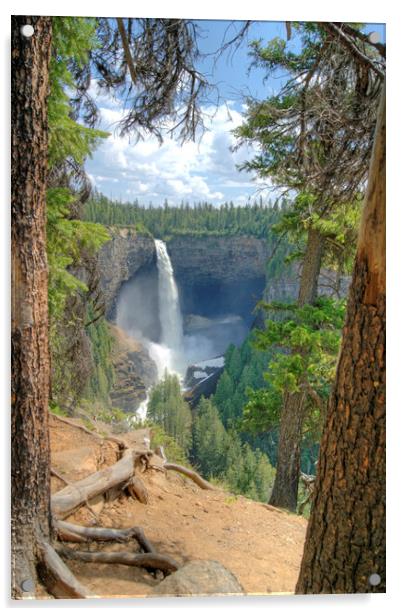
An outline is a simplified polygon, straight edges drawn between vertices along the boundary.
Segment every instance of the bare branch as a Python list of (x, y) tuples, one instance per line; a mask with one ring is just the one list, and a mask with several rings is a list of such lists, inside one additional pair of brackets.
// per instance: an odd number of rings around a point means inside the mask
[(385, 76), (384, 72), (369, 58), (369, 56), (360, 51), (360, 50), (352, 39), (334, 22), (322, 22), (321, 25), (324, 29), (328, 31), (331, 36), (336, 37), (357, 60), (363, 65), (371, 69), (383, 80)]

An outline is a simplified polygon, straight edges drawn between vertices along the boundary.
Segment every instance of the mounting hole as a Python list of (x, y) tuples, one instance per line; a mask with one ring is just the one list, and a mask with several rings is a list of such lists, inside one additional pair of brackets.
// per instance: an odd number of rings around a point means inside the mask
[(380, 584), (381, 580), (380, 574), (374, 573), (370, 575), (368, 580), (370, 585), (373, 586), (377, 586)]
[(376, 44), (380, 42), (380, 36), (379, 32), (371, 32), (369, 35), (369, 39), (371, 43)]
[(20, 30), (22, 35), (25, 37), (29, 38), (32, 37), (34, 33), (34, 29), (32, 25), (28, 24), (24, 25), (23, 25)]
[(35, 585), (32, 579), (27, 579), (22, 582), (21, 587), (24, 592), (33, 592), (35, 589)]

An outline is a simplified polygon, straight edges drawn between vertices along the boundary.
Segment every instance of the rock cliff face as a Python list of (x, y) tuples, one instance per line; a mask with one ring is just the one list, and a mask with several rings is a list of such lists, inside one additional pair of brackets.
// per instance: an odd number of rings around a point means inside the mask
[(120, 329), (114, 325), (109, 328), (115, 339), (115, 346), (113, 356), (113, 363), (115, 371), (115, 381), (113, 389), (110, 393), (111, 402), (114, 407), (118, 408), (127, 413), (133, 414), (140, 404), (146, 397), (146, 390), (157, 381), (157, 368), (154, 362), (150, 358), (147, 351), (140, 342), (130, 338)]
[(182, 313), (187, 314), (197, 314), (207, 317), (229, 314), (238, 314), (248, 320), (257, 301), (261, 299), (266, 280), (266, 263), (269, 253), (265, 240), (246, 236), (232, 237), (211, 237), (175, 236), (166, 243), (169, 251), (181, 297)]
[[(275, 279), (267, 281), (266, 287), (264, 293), (264, 300), (268, 302), (275, 301), (292, 301), (297, 299), (299, 290), (299, 277), (300, 263), (294, 263), (285, 269), (283, 274)], [(351, 280), (351, 276), (342, 276), (338, 278), (337, 273), (328, 269), (322, 268), (319, 279), (318, 294), (338, 298), (346, 297)]]
[(141, 235), (134, 230), (129, 228), (124, 228), (112, 227), (110, 231), (112, 239), (102, 247), (98, 259), (99, 268), (101, 276), (100, 281), (104, 296), (106, 308), (106, 314), (109, 319), (113, 319), (116, 308), (116, 301), (122, 283), (130, 279), (144, 267), (152, 266), (155, 262), (156, 258), (154, 242), (152, 236)]
[(246, 236), (232, 237), (220, 237), (208, 236), (204, 237), (182, 236), (175, 236), (167, 242), (168, 251), (170, 255), (176, 278), (183, 284), (192, 284), (196, 277), (200, 283), (216, 280), (224, 284), (256, 279), (265, 276), (265, 269), (268, 253), (266, 242), (260, 239)]
[[(254, 305), (261, 297), (265, 286), (266, 264), (268, 252), (265, 240), (249, 237), (196, 237), (190, 236), (173, 236), (167, 244), (181, 298), (182, 310), (184, 314), (196, 313), (208, 317), (218, 314), (234, 313), (248, 315), (253, 309)], [(115, 319), (117, 299), (124, 283), (142, 272), (156, 270), (156, 256), (153, 238), (140, 234), (129, 228), (111, 228), (112, 240), (101, 249), (99, 257), (99, 266), (107, 316), (111, 320)]]

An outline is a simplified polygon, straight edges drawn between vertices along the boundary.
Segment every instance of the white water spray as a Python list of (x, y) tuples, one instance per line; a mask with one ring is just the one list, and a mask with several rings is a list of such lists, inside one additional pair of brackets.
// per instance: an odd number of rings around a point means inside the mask
[(159, 344), (155, 343), (150, 343), (148, 348), (151, 357), (155, 362), (157, 366), (159, 374), (159, 379), (163, 377), (165, 370), (172, 372), (181, 373), (183, 368), (183, 325), (180, 307), (178, 289), (175, 280), (172, 264), (167, 249), (166, 244), (161, 240), (156, 239), (155, 244), (157, 259), (158, 281), (159, 316), (161, 327), (161, 339)]
[[(180, 374), (183, 369), (183, 324), (179, 301), (179, 296), (172, 265), (165, 242), (156, 239), (155, 244), (157, 259), (159, 316), (161, 328), (161, 338), (160, 343), (147, 341), (146, 345), (150, 356), (157, 366), (159, 380), (163, 378), (165, 371)], [(149, 396), (147, 391), (147, 398), (140, 405), (136, 412), (136, 416), (142, 420), (146, 419)]]
[(161, 340), (162, 344), (175, 352), (181, 352), (183, 348), (183, 326), (180, 308), (178, 291), (174, 276), (172, 264), (165, 243), (161, 240), (156, 239), (155, 243), (157, 258), (158, 277), (159, 283), (158, 287), (159, 305), (159, 313), (162, 333)]

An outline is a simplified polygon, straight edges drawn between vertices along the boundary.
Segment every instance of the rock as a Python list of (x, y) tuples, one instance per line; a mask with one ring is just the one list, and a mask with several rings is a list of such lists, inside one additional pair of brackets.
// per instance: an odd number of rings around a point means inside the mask
[[(269, 251), (266, 240), (248, 236), (205, 236), (197, 237), (189, 235), (174, 236), (166, 241), (181, 299), (182, 312), (185, 316), (197, 314), (201, 317), (214, 318), (219, 315), (235, 314), (249, 320), (257, 301), (261, 299), (266, 280), (266, 262), (269, 255)], [(190, 324), (195, 322), (191, 317)]]
[(142, 268), (155, 262), (156, 255), (154, 241), (151, 235), (140, 234), (133, 228), (110, 227), (109, 231), (112, 239), (104, 245), (99, 252), (98, 261), (101, 277), (100, 281), (106, 307), (106, 314), (108, 318), (113, 318), (116, 308), (116, 299), (122, 283), (128, 280)]
[(110, 394), (111, 401), (113, 406), (118, 408), (125, 412), (133, 414), (142, 401), (146, 399), (146, 392), (149, 387), (157, 381), (157, 369), (155, 364), (149, 356), (147, 351), (140, 342), (130, 338), (119, 328), (110, 324), (110, 330), (114, 338), (115, 342), (112, 358), (115, 372), (115, 380), (113, 388)]
[[(266, 286), (263, 297), (264, 301), (269, 303), (273, 301), (284, 302), (291, 302), (297, 300), (300, 283), (300, 272), (301, 264), (298, 262), (294, 262), (286, 268), (282, 274), (273, 280), (269, 280)], [(337, 295), (335, 291), (337, 276), (336, 272), (322, 267), (320, 274), (318, 284), (318, 295), (323, 295), (333, 297)], [(339, 292), (341, 297), (347, 297), (349, 287), (351, 280), (351, 276), (343, 275), (339, 281), (340, 287)]]
[(237, 283), (241, 281), (265, 277), (266, 269), (266, 263), (269, 253), (266, 240), (253, 237), (243, 236), (230, 237), (208, 236), (198, 237), (181, 235), (172, 237), (167, 243), (168, 248), (176, 278), (180, 281), (192, 284), (196, 277), (199, 282), (214, 280), (218, 280), (222, 283)]
[(151, 591), (148, 596), (172, 596), (239, 595), (246, 593), (232, 572), (230, 571), (217, 561), (211, 560), (201, 560), (190, 562), (166, 578)]

